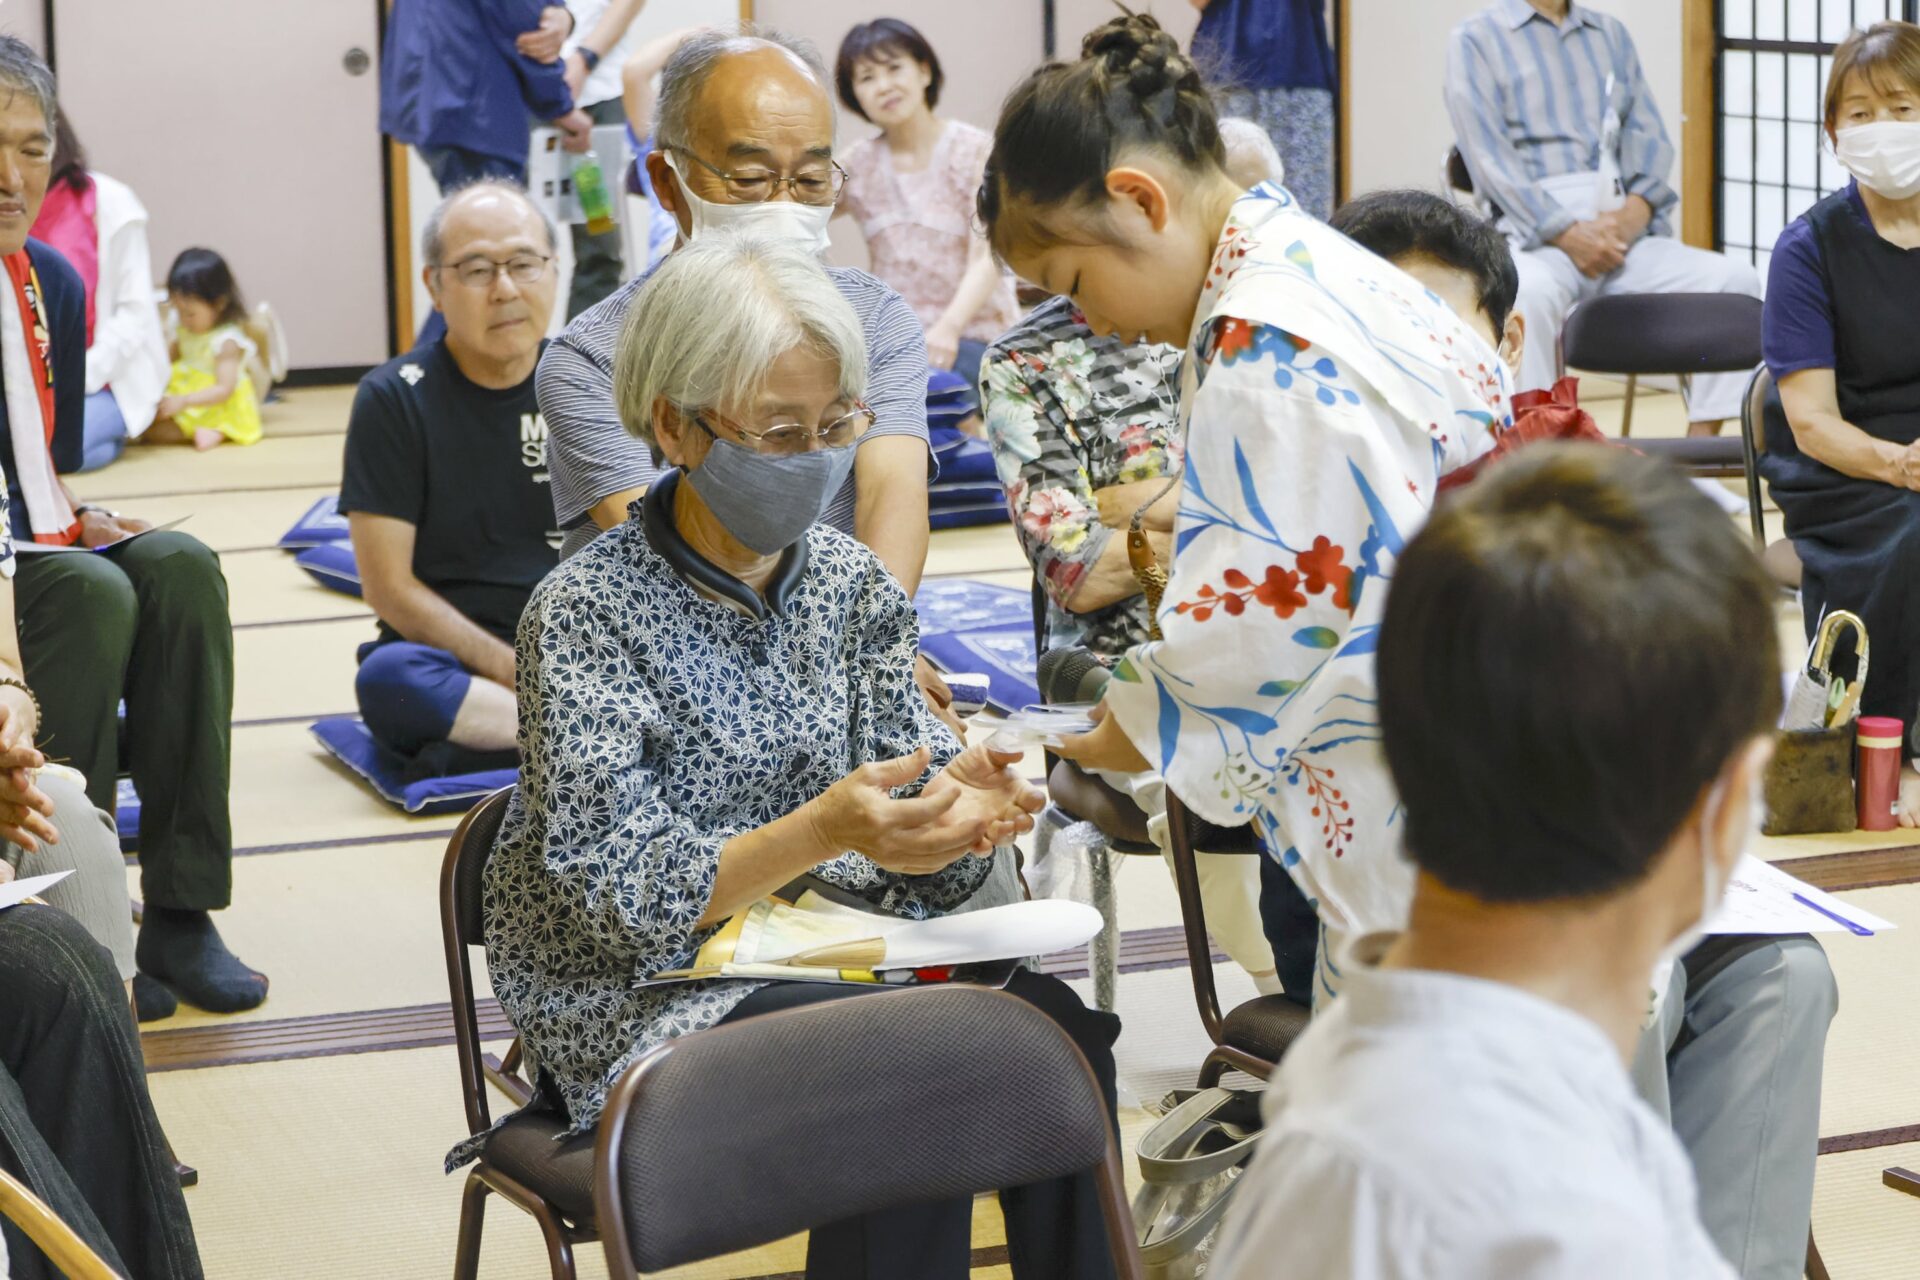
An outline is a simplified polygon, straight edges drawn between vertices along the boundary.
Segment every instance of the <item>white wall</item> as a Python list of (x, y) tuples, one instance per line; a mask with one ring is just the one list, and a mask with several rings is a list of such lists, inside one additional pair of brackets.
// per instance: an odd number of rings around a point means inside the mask
[[(1348, 0), (1351, 51), (1348, 61), (1352, 170), (1348, 188), (1353, 195), (1388, 186), (1438, 187), (1441, 163), (1454, 138), (1441, 100), (1449, 33), (1460, 20), (1485, 7), (1487, 0)], [(1681, 50), (1682, 6), (1678, 0), (1600, 0), (1593, 7), (1619, 18), (1632, 34), (1647, 78), (1677, 151), (1681, 125)], [(1681, 189), (1678, 158), (1669, 184)]]

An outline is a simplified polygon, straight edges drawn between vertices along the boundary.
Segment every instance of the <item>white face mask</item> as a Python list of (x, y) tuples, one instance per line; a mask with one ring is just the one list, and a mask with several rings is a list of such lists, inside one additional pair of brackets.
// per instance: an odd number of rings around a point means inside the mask
[(1720, 907), (1733, 868), (1745, 852), (1753, 836), (1762, 829), (1766, 815), (1764, 790), (1757, 770), (1750, 788), (1750, 823), (1737, 835), (1739, 846), (1723, 867), (1716, 848), (1716, 831), (1725, 802), (1728, 783), (1724, 776), (1715, 786), (1704, 809), (1702, 830), (1699, 839), (1702, 864), (1702, 902), (1700, 916), (1663, 948), (1655, 973), (1664, 976), (1673, 962), (1681, 958), (1703, 939), (1708, 923)]
[(1834, 149), (1837, 160), (1864, 185), (1887, 199), (1902, 200), (1920, 194), (1920, 122), (1900, 121), (1881, 121), (1847, 128), (1837, 132)]
[(833, 205), (809, 205), (787, 200), (771, 200), (754, 203), (719, 203), (708, 201), (692, 191), (670, 150), (666, 155), (666, 163), (676, 176), (680, 193), (688, 207), (691, 225), (690, 240), (714, 229), (749, 231), (785, 243), (792, 243), (814, 254), (824, 253), (831, 243), (828, 227), (835, 210)]

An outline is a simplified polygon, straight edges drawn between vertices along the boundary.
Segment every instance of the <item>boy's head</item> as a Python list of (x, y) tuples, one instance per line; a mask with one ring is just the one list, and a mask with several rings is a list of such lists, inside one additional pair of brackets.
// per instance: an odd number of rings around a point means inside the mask
[(1330, 225), (1372, 252), (1394, 263), (1436, 294), (1490, 343), (1510, 367), (1517, 368), (1525, 341), (1524, 320), (1514, 309), (1518, 286), (1517, 269), (1504, 237), (1483, 219), (1432, 193), (1409, 188), (1372, 192), (1347, 202), (1332, 215)]
[(1519, 451), (1440, 506), (1397, 562), (1378, 644), (1379, 710), (1386, 752), (1405, 810), (1407, 847), (1417, 866), (1448, 889), (1490, 903), (1541, 903), (1613, 895), (1658, 873), (1671, 878), (1678, 929), (1698, 918), (1703, 857), (1715, 859), (1703, 878), (1722, 883), (1745, 837), (1781, 699), (1772, 588), (1754, 553), (1724, 514), (1677, 471), (1656, 460), (1602, 446), (1541, 444)]

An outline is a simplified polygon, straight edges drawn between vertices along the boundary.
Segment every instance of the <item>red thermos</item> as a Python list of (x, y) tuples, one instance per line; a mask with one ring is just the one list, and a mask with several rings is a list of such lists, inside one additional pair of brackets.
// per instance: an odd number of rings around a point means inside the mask
[(1893, 717), (1863, 717), (1857, 720), (1857, 747), (1856, 780), (1859, 829), (1871, 831), (1892, 830), (1897, 823), (1903, 723)]

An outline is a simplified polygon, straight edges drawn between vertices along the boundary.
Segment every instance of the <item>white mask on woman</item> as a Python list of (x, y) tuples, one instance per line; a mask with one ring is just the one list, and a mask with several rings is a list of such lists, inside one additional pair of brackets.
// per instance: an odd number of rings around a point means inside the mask
[(1837, 160), (1864, 185), (1882, 197), (1894, 200), (1903, 200), (1920, 194), (1920, 122), (1902, 121), (1881, 121), (1846, 128), (1837, 132), (1834, 149)]
[(689, 239), (696, 238), (706, 231), (719, 228), (751, 232), (785, 243), (792, 243), (814, 254), (824, 253), (831, 245), (828, 227), (835, 211), (834, 205), (811, 205), (785, 200), (772, 200), (750, 203), (719, 203), (706, 200), (692, 191), (670, 150), (666, 155), (666, 164), (676, 175), (680, 194), (687, 203), (691, 225)]

